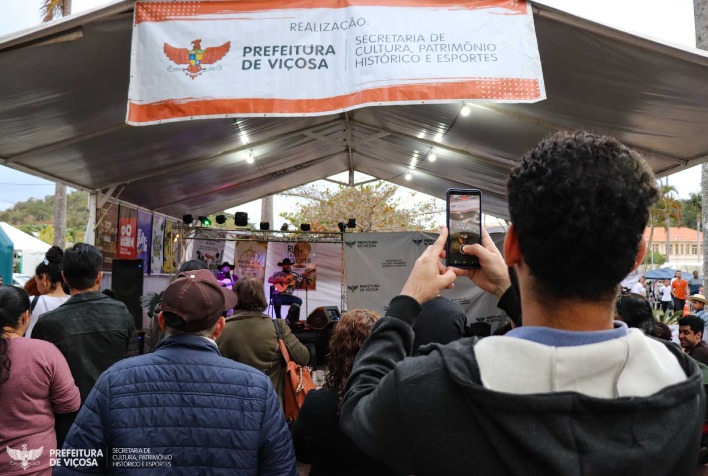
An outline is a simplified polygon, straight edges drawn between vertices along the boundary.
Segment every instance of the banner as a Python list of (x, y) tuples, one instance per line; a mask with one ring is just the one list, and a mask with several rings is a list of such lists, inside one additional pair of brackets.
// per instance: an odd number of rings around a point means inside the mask
[[(417, 259), (427, 247), (435, 241), (438, 235), (416, 232), (398, 233), (353, 233), (344, 235), (344, 253), (347, 309), (362, 308), (371, 309), (385, 313), (392, 298), (399, 294)], [(506, 314), (497, 307), (498, 300), (492, 295), (481, 290), (470, 279), (457, 279), (454, 289), (444, 290), (441, 295), (458, 303), (464, 307), (469, 325), (474, 322), (488, 322), (493, 332), (506, 318)]]
[(546, 98), (540, 59), (535, 35), (531, 5), (523, 0), (476, 0), (470, 1), (384, 0), (378, 1), (348, 0), (244, 2), (240, 1), (157, 2), (139, 0), (135, 7), (127, 124), (138, 125), (213, 117), (326, 115), (369, 105), (441, 103), (469, 101), (492, 102), (535, 102)]
[(167, 219), (165, 223), (163, 242), (163, 253), (162, 272), (168, 274), (176, 273), (177, 269), (177, 228), (178, 222)]
[(103, 262), (102, 271), (112, 271), (112, 260), (116, 257), (118, 238), (118, 204), (107, 201), (98, 211), (97, 215), (100, 220), (96, 229), (96, 240), (95, 238), (96, 247), (102, 252), (103, 258)]
[[(311, 312), (319, 306), (340, 306), (342, 297), (342, 243), (316, 243), (317, 257), (317, 290), (309, 289), (305, 290), (301, 288), (295, 290), (294, 294), (303, 300), (301, 316), (304, 320), (306, 316), (305, 312)], [(271, 285), (266, 280), (275, 273), (282, 269), (276, 264), (289, 256), (293, 259), (292, 255), (295, 243), (291, 242), (268, 242), (265, 276), (264, 283), (266, 295), (269, 296), (269, 289)], [(287, 312), (284, 306), (283, 315)], [(313, 242), (308, 244), (315, 245)]]
[(224, 256), (225, 240), (216, 240), (213, 238), (224, 238), (227, 233), (216, 230), (196, 230), (192, 238), (193, 242), (192, 253), (192, 259), (196, 259), (205, 262), (208, 268), (215, 271), (224, 261)]
[(164, 239), (166, 223), (166, 217), (154, 214), (152, 223), (151, 242), (150, 267), (150, 274), (158, 274), (162, 273), (163, 260), (164, 254)]
[(137, 210), (121, 204), (119, 211), (118, 230), (119, 228), (118, 245), (116, 256), (117, 259), (136, 259), (137, 253)]
[(138, 259), (142, 259), (144, 264), (143, 269), (145, 274), (149, 272), (151, 247), (151, 238), (152, 214), (138, 209), (137, 222), (137, 234), (136, 257)]
[(256, 279), (260, 281), (265, 281), (265, 267), (268, 243), (264, 241), (236, 241), (234, 253), (234, 264), (236, 267), (234, 274), (240, 278), (248, 277)]

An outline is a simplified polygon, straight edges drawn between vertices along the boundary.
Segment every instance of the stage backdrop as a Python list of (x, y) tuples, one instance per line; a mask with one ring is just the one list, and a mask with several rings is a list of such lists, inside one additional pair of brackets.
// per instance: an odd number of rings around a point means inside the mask
[[(306, 292), (303, 288), (297, 290), (293, 293), (304, 301), (301, 310), (301, 319), (306, 318), (306, 306), (309, 313), (319, 306), (337, 306), (341, 311), (342, 253), (342, 243), (309, 243), (311, 253), (316, 249), (316, 258), (310, 254), (310, 263), (316, 271), (316, 290), (308, 289), (306, 301)], [(268, 297), (271, 284), (266, 281), (270, 276), (282, 269), (276, 264), (288, 257), (294, 261), (293, 253), (296, 243), (300, 245), (304, 242), (268, 242), (266, 265), (264, 281), (265, 290)], [(287, 306), (283, 306), (283, 316), (285, 316)]]
[[(415, 232), (397, 233), (361, 233), (344, 234), (344, 248), (347, 309), (364, 308), (385, 312), (391, 299), (399, 294), (416, 260), (428, 245), (433, 243), (438, 235)], [(507, 315), (496, 306), (498, 300), (493, 296), (481, 290), (470, 280), (459, 278), (452, 290), (443, 290), (442, 295), (461, 304), (466, 311), (468, 323), (483, 321), (489, 323), (493, 331)]]
[(136, 126), (168, 121), (237, 116), (295, 116), (331, 114), (369, 105), (462, 102), (535, 102), (546, 98), (531, 5), (523, 0), (381, 0), (374, 2), (355, 0), (332, 0), (302, 1), (276, 0), (265, 2), (227, 1), (175, 2), (138, 1), (135, 7), (127, 122)]
[(268, 246), (268, 242), (264, 241), (250, 241), (243, 240), (235, 242), (234, 251), (234, 258), (229, 262), (237, 266), (234, 272), (239, 278), (250, 277), (262, 281), (266, 278), (265, 273), (265, 266)]

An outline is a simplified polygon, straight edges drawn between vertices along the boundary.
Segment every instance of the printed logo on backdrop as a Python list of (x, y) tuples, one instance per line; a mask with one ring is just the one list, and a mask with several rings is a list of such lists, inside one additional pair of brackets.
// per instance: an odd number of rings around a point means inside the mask
[(415, 246), (420, 246), (421, 244), (426, 247), (431, 245), (434, 244), (435, 240), (426, 238), (422, 238), (424, 239), (413, 239), (412, 242), (417, 245)]
[(200, 75), (208, 71), (217, 71), (222, 69), (221, 65), (206, 68), (201, 65), (213, 64), (225, 57), (228, 53), (230, 49), (230, 40), (219, 47), (208, 47), (204, 49), (201, 48), (201, 39), (196, 39), (191, 42), (193, 49), (183, 48), (176, 48), (164, 42), (163, 51), (169, 60), (178, 65), (189, 65), (185, 68), (177, 68), (170, 66), (166, 69), (171, 72), (178, 71), (183, 72), (193, 80)]
[(358, 242), (354, 241), (344, 241), (345, 245), (346, 245), (350, 248), (353, 248), (356, 244)]
[(14, 460), (9, 465), (19, 465), (24, 471), (33, 466), (41, 464), (41, 462), (37, 461), (43, 452), (43, 447), (36, 449), (27, 449), (27, 444), (22, 444), (22, 449), (13, 449), (6, 445), (6, 450), (11, 459)]
[(357, 240), (357, 247), (360, 248), (376, 248), (378, 244), (378, 240)]
[(379, 292), (380, 284), (359, 284), (357, 285), (348, 285), (347, 287), (350, 291), (355, 292)]
[(126, 248), (135, 248), (135, 237), (133, 233), (134, 230), (132, 224), (129, 223), (121, 226), (120, 233), (120, 246)]

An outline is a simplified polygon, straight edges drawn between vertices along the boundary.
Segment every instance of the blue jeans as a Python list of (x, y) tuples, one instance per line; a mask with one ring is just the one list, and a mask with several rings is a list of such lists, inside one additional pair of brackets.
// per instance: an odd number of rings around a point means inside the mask
[(277, 319), (281, 319), (281, 306), (284, 304), (295, 304), (302, 305), (302, 300), (298, 297), (293, 295), (283, 294), (273, 294), (272, 297), (273, 306), (275, 313)]

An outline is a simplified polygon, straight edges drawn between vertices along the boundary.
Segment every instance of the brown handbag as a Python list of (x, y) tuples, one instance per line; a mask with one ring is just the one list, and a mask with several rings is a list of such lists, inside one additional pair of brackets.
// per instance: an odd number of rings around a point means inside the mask
[(284, 386), (284, 399), (283, 404), (285, 417), (288, 422), (292, 422), (296, 419), (307, 394), (311, 390), (316, 389), (309, 367), (300, 365), (290, 359), (290, 355), (281, 335), (277, 320), (273, 320), (281, 353), (285, 359), (286, 367)]

